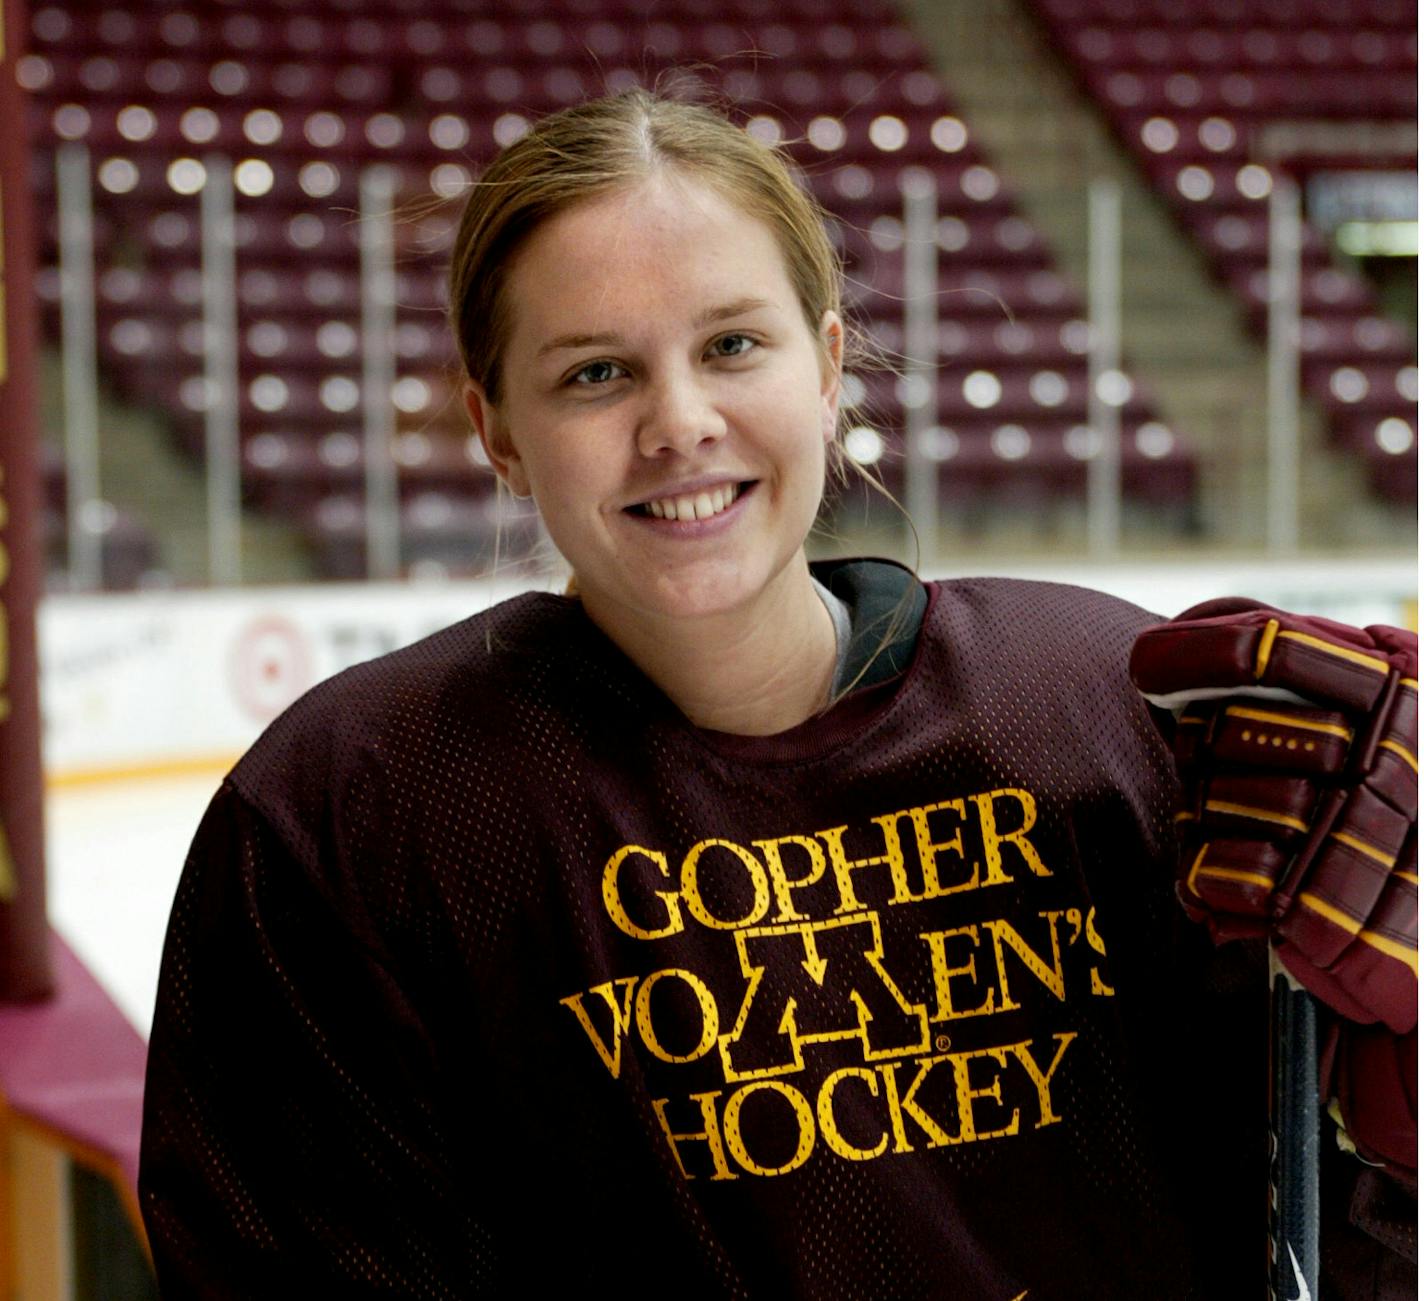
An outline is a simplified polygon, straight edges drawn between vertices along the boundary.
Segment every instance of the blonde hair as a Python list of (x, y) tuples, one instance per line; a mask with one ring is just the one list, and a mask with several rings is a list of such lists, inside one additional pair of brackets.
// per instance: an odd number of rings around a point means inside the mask
[(584, 200), (636, 183), (667, 167), (703, 183), (744, 212), (764, 222), (776, 238), (808, 328), (824, 350), (821, 328), (826, 311), (841, 313), (841, 267), (826, 232), (825, 213), (793, 177), (789, 160), (707, 107), (636, 89), (570, 107), (537, 121), (528, 133), (497, 155), (471, 189), (455, 239), (450, 273), (449, 318), (465, 370), (495, 406), (500, 401), (502, 360), (512, 322), (504, 284), (519, 248), (543, 222)]

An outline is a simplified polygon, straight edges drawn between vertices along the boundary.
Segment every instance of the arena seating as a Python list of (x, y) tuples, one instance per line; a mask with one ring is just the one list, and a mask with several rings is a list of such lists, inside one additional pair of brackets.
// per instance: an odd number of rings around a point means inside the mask
[[(492, 478), (471, 442), (454, 386), (457, 371), (439, 311), (456, 202), (483, 160), (540, 114), (604, 89), (694, 75), (733, 106), (759, 138), (786, 143), (821, 202), (838, 218), (856, 319), (889, 359), (902, 344), (902, 172), (915, 165), (937, 178), (941, 309), (938, 424), (930, 436), (946, 499), (1028, 500), (1081, 493), (1095, 444), (1087, 427), (1087, 330), (1081, 302), (936, 79), (916, 38), (888, 4), (798, 0), (561, 0), (415, 0), (385, 4), (335, 0), (295, 7), (272, 0), (184, 5), (57, 0), (37, 6), (20, 76), (32, 93), (37, 195), (53, 212), (53, 152), (62, 141), (83, 141), (93, 154), (98, 235), (100, 344), (108, 381), (130, 398), (159, 406), (196, 452), (210, 393), (203, 377), (198, 205), (205, 156), (218, 152), (236, 163), (243, 483), (251, 503), (303, 522), (329, 575), (360, 574), (361, 389), (356, 210), (359, 169), (380, 161), (395, 169), (405, 201), (398, 229), (397, 461), (407, 562), (462, 571), (487, 562), (494, 543)], [(1188, 440), (1163, 424), (1142, 384), (1120, 383), (1126, 490), (1150, 502), (1189, 502), (1196, 472)], [(866, 424), (851, 447), (897, 483), (902, 411), (894, 374), (872, 369), (860, 376)], [(47, 322), (55, 330), (58, 276), (40, 276)], [(517, 518), (503, 545), (524, 546), (537, 532)], [(53, 261), (56, 230), (51, 220), (43, 259)]]
[[(160, 568), (157, 542), (147, 523), (103, 500), (92, 503), (83, 516), (83, 526), (99, 538), (100, 587), (108, 591), (163, 584), (167, 578)], [(41, 477), (40, 524), (48, 582), (63, 590), (69, 590), (66, 473), (62, 452), (52, 443), (44, 440), (40, 447), (40, 471)]]
[[(1269, 287), (1267, 201), (1277, 177), (1291, 173), (1299, 182), (1319, 168), (1417, 170), (1417, 8), (1397, 0), (1039, 0), (1035, 10), (1125, 145), (1238, 299), (1250, 322), (1264, 332)], [(1417, 495), (1417, 374), (1415, 345), (1404, 328), (1380, 315), (1375, 293), (1366, 279), (1338, 264), (1321, 232), (1307, 227), (1301, 262), (1303, 390), (1322, 405), (1335, 443), (1367, 457), (1374, 486), (1382, 496), (1411, 503)], [(1342, 145), (1313, 154), (1268, 158), (1259, 150), (1264, 127), (1325, 123)], [(1415, 142), (1395, 152), (1379, 147), (1381, 125), (1403, 124), (1399, 138)], [(1372, 150), (1350, 150), (1347, 124), (1359, 125)]]

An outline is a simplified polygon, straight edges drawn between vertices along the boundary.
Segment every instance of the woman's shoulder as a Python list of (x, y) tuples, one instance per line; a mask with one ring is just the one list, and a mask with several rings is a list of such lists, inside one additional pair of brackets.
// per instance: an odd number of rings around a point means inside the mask
[(306, 692), (269, 726), (235, 768), (231, 778), (238, 789), (269, 784), (273, 770), (331, 772), (425, 740), (433, 743), (451, 722), (476, 740), (497, 738), (505, 732), (521, 686), (542, 662), (574, 653), (591, 628), (576, 600), (544, 593), (527, 593), (498, 604), (398, 650), (339, 672)]
[(1085, 612), (1114, 613), (1149, 623), (1162, 618), (1129, 601), (1103, 590), (1055, 580), (987, 575), (946, 577), (929, 582), (929, 587), (983, 602), (1036, 607), (1047, 612), (1076, 607)]
[(934, 659), (937, 677), (973, 683), (997, 698), (1055, 698), (1084, 705), (1090, 700), (1128, 701), (1135, 713), (1141, 707), (1127, 675), (1128, 655), (1137, 635), (1161, 618), (1130, 602), (1101, 591), (1063, 583), (1020, 578), (978, 577), (950, 579), (932, 583), (930, 605), (926, 618), (926, 650)]
[(1057, 581), (987, 576), (943, 579), (929, 584), (935, 599), (933, 603), (942, 619), (967, 620), (1012, 628), (1018, 637), (1050, 640), (1070, 650), (1074, 647), (1119, 642), (1162, 620), (1160, 616), (1122, 598), (1100, 590)]

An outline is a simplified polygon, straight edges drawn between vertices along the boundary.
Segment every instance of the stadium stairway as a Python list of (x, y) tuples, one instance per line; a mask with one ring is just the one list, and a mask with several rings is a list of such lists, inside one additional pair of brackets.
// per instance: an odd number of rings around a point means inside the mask
[[(101, 431), (99, 479), (101, 498), (147, 525), (159, 549), (156, 567), (144, 581), (157, 586), (204, 586), (208, 580), (206, 487), (201, 464), (183, 455), (161, 417), (155, 412), (119, 400), (101, 387), (98, 412)], [(244, 509), (241, 523), (243, 581), (250, 584), (312, 581), (314, 562), (297, 528), (279, 517)], [(62, 452), (64, 438), (61, 363), (56, 349), (46, 348), (41, 362), (40, 415), (42, 437)], [(63, 554), (49, 557), (50, 573), (63, 569)]]
[[(1088, 280), (1087, 180), (1100, 176), (1117, 181), (1123, 194), (1123, 342), (1126, 365), (1151, 384), (1168, 423), (1194, 436), (1200, 455), (1203, 524), (1224, 544), (1259, 545), (1265, 538), (1266, 352), (1251, 334), (1228, 290), (1219, 285), (1089, 101), (1084, 98), (1023, 0), (904, 0), (904, 10), (995, 163), (1018, 192), (1027, 215), (1048, 240), (1062, 271), (1086, 291)], [(1302, 404), (1301, 536), (1311, 549), (1378, 545), (1380, 537), (1415, 528), (1411, 516), (1370, 496), (1364, 467), (1326, 445), (1323, 415), (1308, 400)]]

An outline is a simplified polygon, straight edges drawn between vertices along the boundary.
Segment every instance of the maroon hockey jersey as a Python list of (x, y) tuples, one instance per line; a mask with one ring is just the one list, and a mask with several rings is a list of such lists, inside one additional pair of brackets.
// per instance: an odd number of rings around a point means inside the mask
[(1171, 761), (1125, 674), (1128, 645), (1150, 616), (1102, 594), (1047, 584), (984, 580), (935, 585), (911, 666), (781, 736), (748, 738), (696, 730), (587, 619), (575, 599), (527, 595), (321, 685), (281, 718), (227, 779), (200, 829), (174, 906), (152, 1043), (140, 1192), (165, 1295), (538, 1296), (601, 1282), (624, 1296), (980, 1299), (1255, 1297), (1264, 1278), (1262, 981), (1248, 953), (1213, 950), (1172, 901)]

